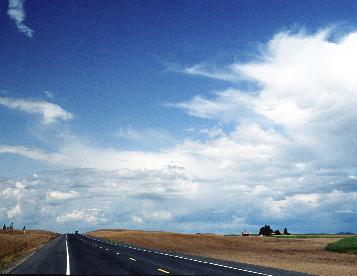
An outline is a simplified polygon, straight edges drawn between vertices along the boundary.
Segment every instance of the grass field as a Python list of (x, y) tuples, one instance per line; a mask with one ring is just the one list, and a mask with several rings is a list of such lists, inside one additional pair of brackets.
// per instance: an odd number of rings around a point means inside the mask
[(357, 254), (357, 236), (352, 236), (354, 237), (347, 237), (337, 241), (333, 243), (331, 243), (326, 246), (326, 250), (343, 253)]
[(326, 244), (337, 241), (342, 238), (338, 236), (326, 238), (323, 234), (323, 238), (319, 237), (310, 238), (306, 236), (302, 238), (293, 237), (285, 238), (276, 238), (253, 236), (248, 237), (236, 236), (227, 236), (211, 234), (185, 234), (154, 231), (139, 231), (106, 229), (90, 232), (89, 235), (114, 241), (139, 246), (167, 251), (171, 252), (184, 253), (192, 255), (205, 256), (220, 259), (247, 263), (277, 268), (310, 273), (316, 275), (339, 275), (357, 275), (357, 255), (336, 253), (325, 250)]
[(57, 234), (52, 232), (39, 230), (27, 230), (25, 235), (21, 230), (0, 230), (0, 271), (6, 268), (19, 258), (44, 244), (53, 238), (57, 236)]
[(352, 235), (347, 235), (329, 234), (317, 234), (319, 235), (311, 234), (313, 235), (306, 234), (308, 235), (302, 234), (295, 234), (291, 235), (273, 235), (269, 237), (280, 238), (294, 238), (303, 239), (320, 238), (342, 238), (351, 236)]

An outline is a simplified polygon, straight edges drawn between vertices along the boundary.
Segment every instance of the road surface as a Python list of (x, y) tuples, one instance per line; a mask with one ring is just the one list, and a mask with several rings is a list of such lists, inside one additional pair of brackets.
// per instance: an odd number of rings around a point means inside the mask
[(245, 275), (249, 276), (260, 275), (308, 275), (300, 273), (238, 263), (205, 258), (206, 257), (195, 257), (182, 254), (174, 254), (150, 249), (134, 247), (127, 245), (115, 243), (78, 234), (68, 234), (66, 235), (61, 235), (44, 246), (33, 255), (11, 272), (15, 274), (95, 274), (150, 274), (163, 275), (167, 274), (202, 275)]

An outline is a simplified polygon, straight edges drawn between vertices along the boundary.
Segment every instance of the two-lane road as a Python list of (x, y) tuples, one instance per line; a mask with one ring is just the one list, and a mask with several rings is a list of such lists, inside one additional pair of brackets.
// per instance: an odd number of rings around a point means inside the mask
[(12, 271), (12, 273), (19, 274), (27, 273), (36, 274), (131, 274), (153, 274), (216, 275), (283, 275), (307, 275), (300, 273), (292, 272), (257, 266), (238, 263), (184, 255), (165, 252), (115, 243), (82, 235), (69, 234), (65, 235), (61, 235), (43, 247), (22, 264)]

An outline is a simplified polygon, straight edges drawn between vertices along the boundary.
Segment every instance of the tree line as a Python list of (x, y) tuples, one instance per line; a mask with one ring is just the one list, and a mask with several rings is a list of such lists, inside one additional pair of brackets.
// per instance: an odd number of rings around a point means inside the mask
[[(277, 235), (281, 235), (281, 232), (279, 230), (275, 230), (275, 231), (272, 229), (271, 228), (269, 225), (264, 225), (266, 226), (261, 227), (259, 231), (259, 235), (268, 236), (273, 235), (271, 234)], [(285, 226), (283, 233), (285, 235), (290, 235), (290, 233), (288, 231), (286, 227)]]
[[(11, 224), (8, 226), (5, 225), (7, 224), (4, 224), (2, 229), (5, 230), (13, 230), (14, 229), (14, 225), (12, 221)], [(25, 225), (23, 228), (23, 231), (27, 230), (26, 229)]]

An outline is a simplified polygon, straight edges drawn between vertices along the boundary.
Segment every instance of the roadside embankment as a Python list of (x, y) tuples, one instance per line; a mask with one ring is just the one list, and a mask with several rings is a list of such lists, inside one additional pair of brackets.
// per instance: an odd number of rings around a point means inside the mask
[(57, 236), (59, 234), (53, 232), (38, 230), (26, 230), (26, 234), (22, 231), (18, 230), (0, 230), (0, 271), (4, 270), (14, 263), (15, 261), (41, 246)]

